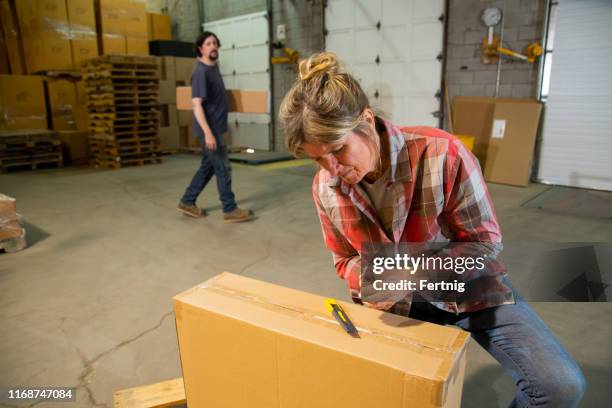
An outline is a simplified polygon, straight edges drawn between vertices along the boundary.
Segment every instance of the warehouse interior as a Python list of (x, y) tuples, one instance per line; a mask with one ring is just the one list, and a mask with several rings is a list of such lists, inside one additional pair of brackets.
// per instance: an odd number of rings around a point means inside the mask
[[(612, 58), (612, 8), (606, 0), (414, 0), (405, 2), (352, 0), (154, 0), (125, 2), (56, 0), (0, 1), (4, 50), (0, 137), (24, 137), (40, 138), (54, 150), (30, 154), (33, 159), (15, 159), (8, 142), (0, 141), (0, 195), (12, 199), (13, 216), (0, 212), (0, 285), (1, 292), (0, 387), (75, 387), (75, 400), (66, 403), (34, 402), (27, 406), (117, 407), (114, 392), (182, 377), (184, 357), (179, 346), (173, 297), (225, 271), (350, 303), (346, 284), (336, 274), (331, 256), (324, 243), (310, 185), (318, 168), (309, 159), (291, 159), (278, 118), (280, 103), (295, 80), (297, 60), (323, 50), (334, 51), (355, 72), (378, 111), (403, 125), (437, 126), (465, 139), (480, 162), (506, 243), (578, 243), (609, 248), (612, 241), (612, 185), (610, 116), (612, 81), (605, 70)], [(222, 73), (227, 89), (237, 90), (244, 99), (267, 93), (264, 103), (230, 112), (230, 145), (238, 160), (232, 160), (232, 180), (238, 206), (254, 211), (254, 220), (240, 224), (224, 223), (215, 184), (211, 182), (197, 202), (209, 215), (197, 220), (175, 211), (178, 201), (199, 165), (201, 144), (191, 134), (192, 111), (177, 109), (176, 87), (188, 86), (194, 63), (193, 42), (204, 29), (235, 36), (227, 43), (220, 34)], [(124, 64), (127, 58), (153, 77), (159, 100), (150, 103), (161, 119), (155, 123), (154, 148), (132, 160), (107, 159), (97, 133), (87, 81), (102, 64)], [(609, 385), (612, 378), (612, 307), (609, 301), (612, 264), (608, 255), (599, 258), (604, 291), (586, 301), (535, 301), (530, 303), (578, 363), (587, 381), (583, 407), (612, 406)], [(515, 385), (502, 367), (474, 341), (468, 344), (461, 407), (504, 407), (512, 400)], [(88, 6), (96, 20), (81, 38), (66, 40), (71, 67), (45, 66), (45, 57), (24, 52), (58, 25), (45, 23), (44, 4), (62, 4), (68, 11)], [(408, 33), (417, 56), (401, 63), (422, 74), (401, 83), (407, 92), (394, 91), (397, 61), (385, 55)], [(18, 77), (34, 77), (22, 86), (39, 86), (43, 101), (14, 120), (10, 100), (19, 100)], [(140, 16), (146, 31), (105, 31), (104, 6), (111, 15)], [(74, 50), (94, 43), (101, 62), (78, 61)], [(503, 19), (489, 30), (482, 16), (485, 9), (501, 9)], [(517, 57), (487, 47), (488, 31), (503, 37), (498, 45)], [(516, 271), (515, 287), (528, 291), (529, 277)], [(265, 27), (263, 44), (237, 44), (258, 37)], [(123, 35), (122, 52), (110, 41)], [(385, 32), (385, 18), (392, 16), (395, 24)], [(3, 399), (0, 406), (26, 406)], [(9, 51), (19, 42), (22, 54)], [(55, 104), (52, 96), (72, 102)], [(153, 29), (157, 17), (163, 28)], [(32, 131), (32, 120), (41, 125)], [(48, 51), (54, 44), (42, 42)]]

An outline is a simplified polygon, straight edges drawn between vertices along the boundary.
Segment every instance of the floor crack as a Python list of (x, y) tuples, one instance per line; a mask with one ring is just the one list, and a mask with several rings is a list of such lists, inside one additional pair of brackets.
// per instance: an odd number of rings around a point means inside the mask
[(271, 253), (272, 242), (270, 239), (267, 244), (265, 254), (261, 257), (244, 266), (238, 273), (240, 275), (244, 274), (245, 271), (249, 268), (259, 263), (264, 261), (270, 257)]
[(91, 359), (88, 359), (83, 353), (78, 346), (73, 343), (63, 326), (66, 318), (61, 318), (60, 329), (62, 331), (68, 342), (75, 350), (80, 357), (83, 369), (78, 378), (78, 385), (74, 388), (79, 389), (84, 389), (87, 393), (89, 401), (94, 407), (101, 407), (110, 408), (107, 404), (99, 402), (95, 399), (93, 392), (89, 386), (90, 377), (95, 371), (94, 365), (101, 359), (106, 356), (117, 351), (121, 348), (129, 344), (158, 329), (173, 312), (171, 311), (166, 313), (160, 318), (158, 323), (154, 326), (141, 332), (133, 337), (119, 343), (115, 346), (99, 354)]

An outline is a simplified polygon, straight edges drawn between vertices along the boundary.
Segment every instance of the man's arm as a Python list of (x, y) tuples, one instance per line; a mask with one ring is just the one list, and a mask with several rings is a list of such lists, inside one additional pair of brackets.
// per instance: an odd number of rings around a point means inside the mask
[(196, 120), (203, 131), (204, 135), (204, 141), (205, 145), (208, 150), (215, 150), (217, 146), (216, 145), (216, 139), (206, 119), (205, 113), (203, 105), (203, 98), (195, 97), (197, 98), (192, 98), (192, 102), (193, 110)]

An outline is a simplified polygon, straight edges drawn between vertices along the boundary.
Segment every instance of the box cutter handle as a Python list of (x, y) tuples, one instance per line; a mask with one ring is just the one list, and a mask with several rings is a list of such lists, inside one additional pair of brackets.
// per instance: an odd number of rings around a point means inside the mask
[(352, 335), (357, 335), (358, 331), (351, 321), (346, 313), (336, 300), (329, 298), (331, 299), (326, 299), (325, 303), (327, 308), (344, 329), (348, 333)]

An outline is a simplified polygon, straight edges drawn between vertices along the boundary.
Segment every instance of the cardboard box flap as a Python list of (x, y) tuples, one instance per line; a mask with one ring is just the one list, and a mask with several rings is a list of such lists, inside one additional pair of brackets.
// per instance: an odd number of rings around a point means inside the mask
[(343, 307), (359, 331), (360, 338), (356, 339), (348, 335), (328, 312), (324, 304), (325, 298), (228, 273), (224, 273), (200, 285), (174, 297), (177, 322), (196, 310), (202, 310), (290, 337), (360, 358), (405, 374), (408, 382), (428, 379), (441, 384), (450, 376), (455, 363), (461, 356), (467, 343), (469, 334), (458, 329), (427, 323), (342, 302)]

